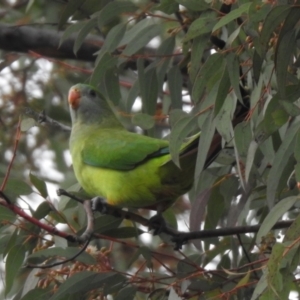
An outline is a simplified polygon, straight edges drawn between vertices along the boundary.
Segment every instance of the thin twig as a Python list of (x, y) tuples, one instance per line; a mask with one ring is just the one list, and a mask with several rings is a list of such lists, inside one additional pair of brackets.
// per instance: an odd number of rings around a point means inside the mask
[(44, 264), (37, 265), (31, 264), (27, 264), (23, 267), (30, 268), (38, 268), (43, 269), (52, 268), (52, 267), (64, 264), (73, 260), (76, 258), (85, 251), (89, 244), (90, 240), (91, 239), (87, 240), (81, 249), (75, 255), (70, 258), (66, 259), (62, 261), (49, 264), (43, 265)]
[[(21, 131), (20, 126), (21, 122), (21, 118), (20, 117), (17, 126), (17, 130), (15, 139), (15, 143), (13, 151), (13, 154), (9, 164), (3, 181), (1, 186), (0, 191), (2, 191), (4, 190), (8, 180), (13, 163), (16, 156), (16, 153), (18, 146), (21, 135)], [(6, 198), (5, 200), (7, 201)]]
[(72, 128), (59, 122), (49, 117), (45, 114), (45, 111), (39, 112), (37, 112), (32, 109), (28, 107), (26, 107), (25, 110), (25, 115), (26, 115), (33, 118), (35, 120), (40, 124), (45, 124), (56, 129), (66, 132), (70, 132)]

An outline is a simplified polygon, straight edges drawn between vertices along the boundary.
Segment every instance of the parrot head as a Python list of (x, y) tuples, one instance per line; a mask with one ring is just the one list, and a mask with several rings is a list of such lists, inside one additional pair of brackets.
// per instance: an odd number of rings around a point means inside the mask
[(72, 122), (73, 124), (77, 123), (90, 124), (101, 124), (109, 126), (109, 127), (120, 126), (120, 123), (117, 119), (112, 109), (109, 104), (104, 97), (98, 90), (91, 86), (86, 84), (77, 84), (70, 88), (68, 96), (68, 100)]

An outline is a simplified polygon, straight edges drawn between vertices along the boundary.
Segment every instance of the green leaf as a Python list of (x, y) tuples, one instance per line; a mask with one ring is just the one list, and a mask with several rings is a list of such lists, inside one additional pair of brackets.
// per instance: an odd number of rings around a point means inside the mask
[(292, 54), (294, 50), (296, 43), (296, 33), (293, 29), (285, 34), (277, 44), (277, 47), (275, 53), (275, 67), (277, 78), (278, 86), (278, 90), (280, 94), (283, 98), (285, 97), (285, 93), (287, 77), (288, 73), (288, 68)]
[(267, 15), (264, 21), (263, 27), (261, 33), (260, 41), (264, 46), (268, 46), (267, 45), (271, 36), (275, 30), (278, 25), (284, 20), (292, 8), (290, 5), (278, 5), (273, 8)]
[(194, 83), (195, 80), (200, 68), (202, 64), (203, 55), (206, 45), (207, 45), (208, 35), (203, 35), (193, 39), (192, 43), (191, 54), (191, 59), (189, 71), (189, 74), (191, 82)]
[(212, 12), (210, 13), (205, 14), (205, 16), (201, 16), (192, 23), (189, 27), (188, 31), (185, 36), (183, 40), (183, 42), (187, 42), (188, 41), (204, 34), (211, 33), (214, 26), (216, 22), (216, 13)]
[(140, 31), (141, 32), (147, 29), (149, 26), (154, 25), (154, 21), (147, 18), (140, 21), (135, 24), (127, 31), (126, 32), (122, 40), (119, 44), (119, 46), (124, 46), (134, 41), (137, 35), (140, 35)]
[(117, 60), (117, 58), (110, 55), (111, 54), (105, 53), (98, 62), (97, 60), (96, 63), (96, 64), (92, 75), (90, 80), (90, 84), (96, 86), (97, 86), (102, 79), (106, 73), (106, 71), (116, 66)]
[(32, 173), (30, 171), (29, 177), (30, 175), (30, 180), (31, 182), (34, 186), (39, 192), (43, 198), (47, 198), (48, 197), (48, 193), (46, 183), (42, 180), (36, 176)]
[(217, 30), (225, 25), (241, 16), (243, 13), (247, 12), (252, 4), (251, 1), (240, 6), (239, 8), (232, 10), (227, 14), (221, 18), (213, 28), (212, 31), (213, 32)]
[(162, 89), (167, 71), (171, 61), (172, 61), (172, 55), (174, 50), (175, 44), (175, 36), (171, 36), (163, 41), (157, 50), (157, 54), (158, 58), (153, 63), (155, 66), (157, 74), (157, 78), (159, 90), (163, 90)]
[(114, 299), (117, 300), (125, 300), (134, 299), (135, 296), (137, 291), (137, 287), (133, 286), (129, 286), (122, 289), (120, 289), (118, 293)]
[(101, 48), (101, 50), (97, 52), (98, 56), (98, 60), (99, 59), (107, 52), (110, 53), (114, 51), (116, 49), (123, 38), (126, 31), (126, 25), (122, 23), (120, 23), (111, 29), (108, 33), (105, 39), (105, 41)]
[(300, 234), (300, 216), (299, 214), (291, 225), (287, 230), (285, 233), (284, 240), (284, 242), (289, 241), (294, 241), (294, 240), (299, 238)]
[(50, 204), (47, 201), (43, 201), (38, 207), (33, 214), (33, 217), (37, 219), (41, 219), (47, 216), (52, 210), (52, 208)]
[(282, 108), (287, 112), (289, 116), (294, 117), (298, 117), (296, 116), (300, 115), (300, 108), (297, 106), (287, 101), (279, 100), (279, 103)]
[(216, 116), (215, 121), (216, 127), (218, 131), (224, 139), (227, 142), (231, 142), (233, 138), (232, 132), (233, 130), (232, 123), (232, 119), (236, 106), (236, 97), (234, 94), (230, 93), (230, 94), (226, 95), (222, 108), (221, 108)]
[(149, 268), (153, 268), (152, 261), (152, 254), (149, 248), (144, 246), (143, 246), (141, 247), (140, 248), (140, 252), (142, 256), (143, 256), (146, 261), (147, 267)]
[(218, 86), (218, 90), (215, 102), (214, 111), (215, 116), (217, 116), (223, 106), (225, 101), (227, 100), (230, 101), (230, 97), (228, 100), (227, 96), (229, 91), (230, 85), (230, 79), (226, 68), (224, 66), (222, 76), (220, 82)]
[(254, 49), (253, 60), (253, 74), (255, 82), (258, 83), (260, 78), (261, 71), (264, 60), (262, 56), (255, 50)]
[(231, 86), (233, 87), (234, 91), (236, 94), (238, 99), (242, 102), (243, 100), (240, 89), (240, 68), (239, 63), (237, 57), (234, 53), (230, 53), (225, 57), (226, 61), (227, 70), (230, 80)]
[(179, 108), (179, 110), (182, 106), (182, 87), (183, 81), (181, 72), (179, 67), (178, 66), (174, 66), (169, 70), (168, 75), (168, 84), (171, 97), (171, 104), (173, 109)]
[(216, 83), (217, 82), (219, 78), (216, 78), (216, 74), (220, 73), (221, 76), (220, 70), (223, 64), (224, 58), (221, 54), (217, 53), (216, 53), (210, 56), (209, 57), (199, 71), (195, 80), (192, 90), (192, 98), (195, 103), (199, 102), (204, 91), (208, 84), (209, 79), (211, 81), (214, 76), (214, 82)]
[(272, 252), (267, 265), (268, 269), (268, 280), (269, 284), (274, 292), (275, 295), (279, 293), (283, 288), (283, 279), (281, 274), (280, 273), (281, 264), (283, 260), (283, 254), (285, 250), (285, 246), (283, 244), (277, 243), (272, 247)]
[(205, 121), (201, 129), (201, 137), (199, 140), (197, 159), (195, 174), (195, 183), (199, 184), (198, 183), (198, 179), (204, 167), (206, 162), (206, 158), (214, 135), (216, 126), (213, 117), (213, 113), (209, 113), (205, 120)]
[(105, 91), (108, 98), (113, 104), (117, 106), (119, 103), (121, 98), (121, 94), (120, 89), (119, 78), (116, 69), (112, 68), (106, 71), (104, 79), (105, 87)]
[[(19, 197), (21, 195), (28, 195), (32, 193), (33, 192), (31, 187), (26, 183), (23, 181), (17, 179), (9, 178), (6, 185), (5, 190), (5, 192), (9, 198)], [(1, 178), (0, 181), (2, 181)]]
[(43, 300), (47, 300), (51, 297), (52, 293), (51, 293), (50, 289), (43, 288), (36, 288), (32, 290), (31, 290), (22, 297), (21, 300), (29, 300), (36, 299)]
[(243, 287), (248, 283), (250, 278), (251, 272), (249, 272), (251, 271), (247, 272), (245, 276), (241, 278), (235, 287), (236, 288)]
[(251, 300), (256, 300), (264, 291), (267, 288), (268, 284), (267, 278), (268, 274), (267, 269), (260, 278), (258, 282), (255, 287), (254, 291), (252, 295)]
[(296, 141), (294, 151), (294, 157), (296, 158), (297, 162), (300, 162), (300, 130), (296, 135)]
[(264, 220), (261, 225), (256, 237), (256, 242), (258, 245), (261, 241), (262, 237), (267, 235), (267, 234), (272, 228), (283, 214), (287, 212), (298, 200), (300, 200), (299, 196), (291, 196), (284, 199), (283, 199), (274, 206)]
[(141, 128), (146, 130), (152, 128), (155, 124), (155, 122), (154, 117), (147, 114), (141, 113), (136, 113), (138, 114), (134, 114), (132, 118), (132, 123), (137, 126), (141, 127)]
[(170, 135), (170, 143), (169, 145), (171, 157), (175, 164), (180, 168), (179, 155), (180, 148), (184, 140), (191, 132), (195, 127), (195, 117), (193, 116), (188, 115), (181, 118), (175, 123)]
[(3, 257), (5, 257), (10, 250), (16, 245), (17, 245), (19, 241), (18, 242), (19, 234), (19, 230), (17, 227), (10, 236), (9, 240), (8, 240), (5, 248), (3, 252)]
[(25, 256), (26, 248), (22, 245), (15, 245), (9, 250), (6, 261), (5, 268), (5, 277), (6, 281), (5, 294), (7, 295), (11, 289), (19, 271), (23, 263)]
[(299, 129), (300, 125), (299, 123), (295, 123), (288, 129), (282, 142), (275, 156), (274, 162), (272, 167), (269, 173), (267, 181), (267, 198), (268, 208), (272, 208), (276, 200), (276, 193), (280, 178), (287, 163), (293, 151), (295, 142), (295, 137)]
[(198, 264), (199, 266), (202, 262), (203, 258), (200, 254), (193, 254), (191, 255), (190, 255), (184, 259), (178, 261), (177, 268), (177, 277), (180, 278), (184, 278), (193, 273), (197, 272)]
[(139, 8), (131, 1), (112, 1), (114, 2), (110, 2), (99, 12), (101, 13), (97, 13), (98, 25), (100, 28), (106, 25), (110, 22), (116, 17), (123, 13), (130, 13), (134, 12)]
[(87, 35), (97, 26), (97, 19), (95, 18), (93, 18), (86, 22), (80, 30), (74, 44), (73, 51), (75, 55), (76, 55), (82, 44)]
[(133, 105), (135, 101), (138, 96), (140, 91), (139, 80), (136, 80), (129, 91), (127, 98), (125, 102), (125, 107), (127, 112), (130, 112)]
[(207, 212), (204, 229), (211, 229), (216, 228), (217, 225), (221, 217), (224, 214), (225, 206), (226, 208), (224, 198), (220, 191), (219, 187), (212, 188), (209, 202), (208, 200), (207, 208)]
[(66, 5), (63, 11), (58, 24), (58, 30), (61, 30), (63, 26), (67, 21), (71, 15), (73, 15), (76, 11), (83, 3), (83, 1), (81, 0), (69, 0)]
[(0, 222), (3, 222), (8, 221), (12, 222), (16, 219), (16, 215), (9, 209), (3, 206), (1, 206), (0, 213)]
[[(160, 25), (158, 24), (153, 24), (137, 32), (135, 38), (129, 41), (128, 41), (127, 45), (123, 51), (121, 55), (130, 56), (137, 52), (142, 48), (148, 44), (152, 39), (160, 34), (162, 29)], [(136, 26), (139, 24), (138, 22)]]
[(62, 44), (66, 39), (67, 39), (73, 34), (78, 33), (78, 31), (80, 31), (86, 22), (85, 21), (83, 22), (79, 22), (68, 26), (64, 31), (60, 39), (59, 46), (60, 48)]
[(102, 233), (111, 229), (117, 228), (122, 222), (122, 218), (117, 218), (112, 216), (106, 215), (102, 215), (95, 218), (94, 225), (94, 231), (98, 233)]
[(86, 271), (82, 271), (84, 272), (77, 273), (70, 277), (62, 284), (61, 284), (59, 288), (56, 292), (49, 300), (57, 300), (66, 299), (65, 297), (69, 296), (69, 297), (74, 295), (81, 296), (81, 299), (84, 299), (84, 294), (92, 290), (101, 288), (105, 285), (110, 286), (113, 281), (117, 279), (120, 282), (125, 282), (126, 278), (123, 276), (114, 272), (105, 272), (99, 273)]
[(140, 73), (139, 74), (139, 82), (142, 100), (143, 106), (143, 112), (144, 112), (150, 115), (155, 115), (156, 110), (156, 106), (158, 94), (158, 85), (156, 72), (157, 71), (153, 68), (146, 70), (144, 74)]
[(174, 0), (161, 0), (159, 4), (159, 5), (156, 6), (156, 9), (170, 15), (171, 14), (176, 13), (174, 12), (178, 11), (179, 7), (178, 3), (174, 2)]
[(236, 146), (241, 159), (245, 159), (247, 156), (248, 151), (252, 139), (252, 135), (251, 124), (245, 121), (238, 124), (234, 127), (234, 137)]

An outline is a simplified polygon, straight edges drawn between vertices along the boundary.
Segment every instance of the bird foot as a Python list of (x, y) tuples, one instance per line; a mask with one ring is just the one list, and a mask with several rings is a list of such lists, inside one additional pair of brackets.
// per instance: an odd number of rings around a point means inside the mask
[(179, 236), (176, 236), (172, 237), (171, 241), (175, 243), (174, 250), (181, 250), (184, 244), (187, 244), (188, 241), (184, 238), (186, 237)]
[(105, 199), (100, 197), (95, 197), (91, 199), (91, 207), (93, 211), (98, 211), (103, 214), (106, 214), (108, 211), (107, 203)]
[(163, 231), (167, 226), (166, 222), (163, 217), (162, 214), (158, 213), (157, 214), (149, 219), (148, 224), (149, 230), (154, 230), (153, 235), (157, 235), (163, 232)]

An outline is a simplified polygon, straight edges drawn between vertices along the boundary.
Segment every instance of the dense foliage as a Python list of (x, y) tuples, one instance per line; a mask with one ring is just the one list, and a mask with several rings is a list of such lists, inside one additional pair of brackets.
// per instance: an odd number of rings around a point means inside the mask
[[(1, 10), (0, 39), (1, 70), (0, 77), (0, 248), (2, 273), (1, 297), (8, 299), (221, 299), (295, 299), (300, 291), (298, 281), (300, 249), (299, 185), (300, 179), (300, 122), (299, 33), (300, 1), (277, 1), (131, 0), (6, 0)], [(194, 185), (190, 193), (177, 201), (164, 215), (169, 224), (179, 230), (176, 241), (165, 233), (153, 237), (141, 223), (95, 212), (94, 236), (86, 249), (69, 236), (82, 234), (87, 224), (87, 215), (81, 204), (65, 196), (57, 196), (55, 191), (60, 187), (81, 196), (72, 168), (68, 147), (70, 120), (66, 98), (70, 87), (80, 81), (94, 84), (116, 106), (119, 117), (128, 129), (152, 136), (169, 139), (172, 158), (178, 164), (178, 150), (185, 138), (201, 130)], [(152, 215), (146, 209), (132, 212), (148, 218)], [(47, 268), (37, 268), (42, 264), (51, 266)], [(86, 250), (75, 258), (81, 249)]]

